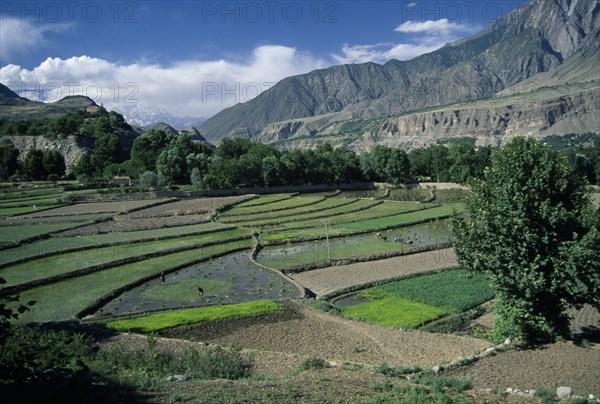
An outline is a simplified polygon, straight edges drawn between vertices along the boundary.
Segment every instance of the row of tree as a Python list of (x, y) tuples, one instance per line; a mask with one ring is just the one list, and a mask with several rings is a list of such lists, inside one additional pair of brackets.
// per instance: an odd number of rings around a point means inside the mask
[(477, 149), (463, 143), (450, 146), (436, 145), (406, 153), (401, 149), (377, 145), (370, 152), (358, 154), (346, 148), (334, 148), (329, 144), (323, 144), (315, 149), (281, 151), (271, 146), (241, 138), (225, 138), (217, 148), (203, 142), (195, 142), (185, 135), (171, 136), (160, 130), (152, 129), (135, 140), (131, 152), (131, 159), (120, 164), (110, 158), (109, 148), (101, 147), (105, 142), (99, 142), (102, 138), (96, 140), (96, 151), (94, 155), (84, 155), (73, 171), (78, 177), (95, 178), (123, 175), (139, 178), (145, 172), (154, 172), (165, 184), (193, 184), (199, 187), (217, 189), (247, 186), (252, 187), (266, 186), (345, 183), (370, 181), (398, 183), (410, 178), (430, 177), (437, 181), (467, 182), (470, 178), (479, 178), (488, 164), (492, 150), (489, 146)]
[(64, 177), (66, 169), (65, 160), (61, 153), (57, 150), (49, 149), (44, 150), (32, 149), (28, 151), (22, 160), (19, 160), (20, 152), (10, 143), (4, 143), (0, 145), (0, 180), (6, 180), (10, 178), (17, 178), (21, 180), (48, 180), (55, 181)]
[(120, 131), (131, 131), (132, 129), (130, 125), (126, 123), (122, 115), (114, 111), (108, 112), (104, 107), (100, 107), (94, 112), (89, 112), (85, 110), (79, 110), (59, 117), (38, 119), (11, 121), (4, 121), (0, 120), (0, 136), (43, 136), (50, 137), (60, 135), (91, 136), (96, 137), (108, 133), (116, 133)]
[[(134, 140), (129, 159), (122, 161), (122, 147), (111, 123), (95, 129), (93, 137), (95, 145), (94, 152), (83, 154), (77, 164), (70, 167), (69, 176), (86, 182), (108, 180), (116, 176), (127, 176), (138, 179), (146, 172), (155, 174), (146, 176), (150, 184), (193, 184), (199, 188), (218, 189), (238, 187), (287, 186), (295, 185), (364, 182), (370, 181), (396, 183), (415, 178), (430, 178), (435, 181), (466, 183), (474, 179), (482, 178), (484, 171), (490, 164), (493, 149), (489, 147), (476, 148), (467, 143), (460, 143), (449, 145), (432, 145), (425, 148), (414, 149), (407, 153), (401, 149), (377, 145), (371, 151), (359, 154), (345, 148), (334, 148), (326, 142), (315, 149), (279, 150), (271, 146), (241, 138), (225, 138), (217, 148), (207, 143), (193, 141), (186, 135), (172, 136), (161, 130), (152, 129)], [(591, 183), (597, 183), (600, 178), (600, 136), (596, 136), (592, 146), (564, 148), (559, 152), (565, 156), (577, 173), (585, 177)], [(18, 152), (5, 144), (0, 151), (0, 178), (7, 179), (14, 175), (20, 179), (45, 179), (49, 174), (65, 175), (56, 169), (42, 171), (32, 168), (35, 164), (24, 161), (20, 166), (17, 162)], [(95, 126), (110, 119), (111, 113), (97, 113), (90, 121)], [(79, 112), (70, 117), (83, 116), (88, 113)]]

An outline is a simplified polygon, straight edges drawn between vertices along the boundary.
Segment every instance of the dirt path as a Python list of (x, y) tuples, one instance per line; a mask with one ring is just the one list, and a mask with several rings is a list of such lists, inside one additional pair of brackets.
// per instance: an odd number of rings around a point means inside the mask
[(272, 354), (297, 355), (303, 357), (314, 355), (331, 361), (344, 362), (356, 362), (374, 365), (386, 362), (392, 366), (407, 365), (418, 365), (424, 367), (429, 367), (442, 362), (477, 353), (489, 347), (490, 343), (475, 338), (427, 333), (411, 330), (394, 329), (350, 320), (323, 313), (317, 310), (295, 302), (287, 302), (284, 312), (248, 318), (242, 318), (197, 325), (165, 331), (161, 335), (177, 338), (188, 338), (222, 345), (237, 344), (249, 349), (268, 352)]
[(319, 297), (348, 287), (366, 284), (372, 282), (424, 272), (432, 271), (455, 266), (458, 264), (456, 256), (451, 248), (373, 261), (330, 267), (293, 274), (291, 278), (311, 290)]

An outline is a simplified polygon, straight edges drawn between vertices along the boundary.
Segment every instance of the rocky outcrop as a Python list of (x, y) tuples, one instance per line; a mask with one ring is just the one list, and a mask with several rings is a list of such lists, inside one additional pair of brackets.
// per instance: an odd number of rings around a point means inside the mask
[[(476, 144), (498, 146), (508, 141), (515, 136), (525, 135), (539, 137), (555, 134), (597, 132), (600, 127), (600, 87), (570, 95), (539, 101), (524, 102), (513, 105), (500, 105), (496, 107), (458, 107), (411, 114), (396, 117), (384, 118), (371, 122), (367, 121), (357, 122), (358, 129), (353, 133), (345, 132), (345, 128), (352, 127), (344, 122), (330, 125), (319, 133), (321, 140), (331, 134), (330, 142), (340, 138), (346, 138), (346, 144), (353, 149), (359, 151), (368, 150), (377, 144), (399, 147), (407, 150), (432, 144), (441, 143), (451, 138), (462, 137), (476, 138)], [(299, 120), (293, 124), (289, 122), (268, 125), (258, 138), (272, 141), (287, 140), (288, 146), (311, 147), (312, 139), (309, 134), (301, 130), (307, 126)], [(289, 134), (292, 127), (300, 128), (298, 132)]]
[(94, 148), (93, 138), (89, 137), (83, 137), (69, 136), (52, 138), (52, 139), (41, 136), (8, 136), (3, 138), (3, 142), (7, 140), (13, 144), (20, 151), (20, 158), (23, 158), (30, 149), (35, 149), (43, 150), (50, 149), (58, 150), (64, 157), (67, 169), (72, 165), (77, 163), (82, 154), (86, 152), (92, 152)]

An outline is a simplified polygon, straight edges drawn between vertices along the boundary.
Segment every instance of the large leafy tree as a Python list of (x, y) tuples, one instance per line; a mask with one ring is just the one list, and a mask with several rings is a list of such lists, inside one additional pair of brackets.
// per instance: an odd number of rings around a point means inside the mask
[(494, 333), (496, 340), (514, 336), (528, 343), (546, 342), (569, 336), (569, 320), (565, 310), (568, 306), (579, 306), (587, 302), (600, 308), (600, 255), (599, 212), (594, 210), (582, 186), (582, 180), (574, 175), (567, 161), (534, 139), (528, 138), (517, 138), (493, 154), (491, 167), (486, 170), (483, 180), (474, 184), (472, 196), (467, 203), (466, 218), (454, 220), (455, 247), (460, 263), (471, 270), (489, 273), (496, 292), (495, 304), (497, 316)]

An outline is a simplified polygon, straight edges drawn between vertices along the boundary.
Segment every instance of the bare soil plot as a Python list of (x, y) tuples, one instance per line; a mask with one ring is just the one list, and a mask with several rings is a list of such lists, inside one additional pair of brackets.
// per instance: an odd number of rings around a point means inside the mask
[(467, 356), (480, 352), (491, 345), (487, 341), (466, 337), (425, 333), (417, 331), (388, 328), (345, 319), (341, 317), (326, 314), (297, 303), (289, 302), (283, 312), (243, 318), (234, 319), (178, 328), (162, 332), (163, 336), (192, 339), (225, 345), (234, 343), (246, 348), (263, 351), (302, 355), (315, 355), (329, 360), (358, 362), (376, 365), (386, 361), (390, 366), (408, 365), (413, 364), (428, 368), (443, 361), (450, 361), (460, 356)]
[(322, 296), (339, 290), (372, 282), (452, 267), (458, 264), (456, 256), (452, 249), (443, 249), (441, 250), (433, 251), (379, 260), (325, 268), (293, 274), (292, 279), (314, 292), (318, 296)]
[(459, 376), (467, 376), (472, 382), (476, 388), (498, 388), (505, 389), (509, 387), (523, 390), (541, 387), (554, 390), (557, 386), (568, 386), (573, 388), (575, 394), (586, 396), (591, 393), (596, 395), (600, 390), (600, 345), (596, 344), (592, 347), (577, 346), (570, 342), (562, 342), (544, 346), (536, 349), (516, 349), (505, 352), (492, 357), (486, 357), (469, 366), (457, 369), (453, 374)]
[(38, 217), (53, 216), (70, 215), (68, 216), (83, 214), (114, 213), (125, 212), (132, 209), (136, 209), (144, 206), (154, 204), (161, 201), (159, 198), (154, 200), (139, 200), (110, 202), (99, 202), (81, 203), (48, 210), (42, 212), (29, 214), (27, 217)]

